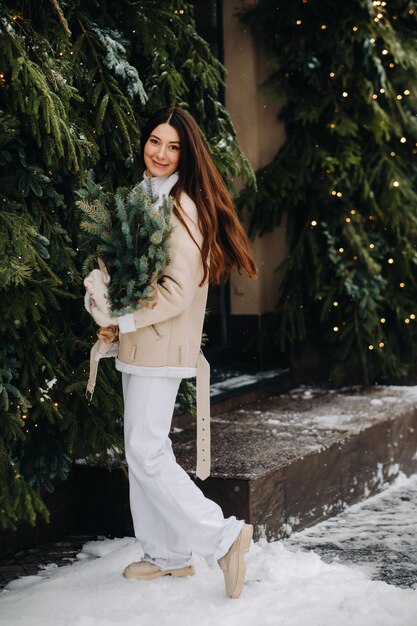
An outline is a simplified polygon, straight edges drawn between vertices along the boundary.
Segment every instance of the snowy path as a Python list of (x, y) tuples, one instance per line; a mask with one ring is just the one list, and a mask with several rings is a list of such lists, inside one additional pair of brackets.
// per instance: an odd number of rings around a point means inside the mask
[(327, 562), (358, 563), (365, 568), (372, 579), (382, 580), (401, 587), (417, 587), (417, 475), (407, 479), (400, 476), (391, 487), (366, 501), (351, 507), (342, 514), (327, 520), (313, 527), (295, 534), (283, 544), (293, 549), (301, 548), (311, 550), (318, 554)]
[[(39, 576), (29, 576), (13, 582), (0, 594), (0, 626), (259, 626), (417, 626), (417, 589), (404, 589), (371, 579), (377, 572), (369, 566), (325, 562), (316, 553), (299, 549), (318, 549), (328, 558), (334, 556), (328, 546), (337, 547), (341, 553), (352, 540), (358, 550), (383, 545), (400, 553), (407, 545), (409, 553), (416, 549), (416, 518), (410, 518), (406, 503), (414, 505), (414, 496), (417, 492), (417, 475), (407, 480), (401, 479), (385, 492), (314, 528), (295, 534), (287, 541), (267, 544), (262, 542), (252, 546), (247, 560), (248, 570), (247, 581), (240, 600), (229, 600), (224, 594), (222, 574), (218, 568), (209, 569), (203, 561), (197, 560), (195, 577), (184, 579), (165, 578), (150, 582), (126, 581), (120, 574), (126, 564), (140, 556), (137, 544), (131, 538), (91, 542), (85, 545), (77, 563), (59, 568), (50, 565)], [(392, 501), (405, 504), (402, 511), (391, 505)]]

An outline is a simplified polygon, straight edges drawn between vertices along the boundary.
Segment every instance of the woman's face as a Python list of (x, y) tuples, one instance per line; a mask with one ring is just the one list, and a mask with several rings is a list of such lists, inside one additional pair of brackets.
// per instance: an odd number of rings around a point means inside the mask
[(173, 127), (166, 123), (162, 123), (155, 128), (151, 133), (144, 147), (144, 160), (147, 170), (148, 175), (156, 177), (163, 176), (168, 176), (174, 173), (178, 168), (180, 160), (180, 139), (177, 130)]

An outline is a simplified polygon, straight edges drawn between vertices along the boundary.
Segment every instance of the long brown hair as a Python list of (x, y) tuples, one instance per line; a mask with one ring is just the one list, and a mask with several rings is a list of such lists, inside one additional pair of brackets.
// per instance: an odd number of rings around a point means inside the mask
[(177, 205), (173, 207), (176, 215), (187, 228), (186, 224), (179, 210), (181, 192), (183, 191), (197, 204), (199, 227), (204, 236), (201, 252), (204, 272), (202, 284), (208, 280), (213, 283), (218, 283), (235, 269), (253, 279), (258, 273), (247, 235), (238, 219), (231, 196), (205, 146), (198, 125), (188, 112), (178, 107), (170, 107), (158, 111), (147, 123), (142, 133), (142, 155), (146, 143), (153, 130), (160, 124), (167, 123), (177, 130), (180, 140), (180, 163), (178, 171), (179, 179), (171, 193)]

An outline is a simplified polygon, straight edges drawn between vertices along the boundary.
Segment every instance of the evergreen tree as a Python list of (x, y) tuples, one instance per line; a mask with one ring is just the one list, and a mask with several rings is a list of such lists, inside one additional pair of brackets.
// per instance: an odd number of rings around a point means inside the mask
[(267, 46), (275, 67), (263, 88), (283, 104), (280, 116), (286, 127), (286, 141), (272, 162), (257, 173), (258, 194), (248, 191), (242, 196), (242, 203), (252, 206), (251, 231), (261, 234), (273, 228), (285, 214), (290, 253), (282, 268), (283, 280), (276, 320), (276, 338), (280, 349), (315, 347), (332, 367), (330, 380), (340, 381), (355, 372), (363, 382), (391, 379), (399, 380), (413, 369), (417, 355), (416, 287), (417, 251), (417, 44), (416, 3), (411, 1), (391, 1), (348, 0), (340, 4), (329, 0), (262, 0), (241, 14), (242, 19)]
[[(217, 98), (223, 82), (223, 69), (212, 56), (206, 43), (196, 33), (189, 3), (168, 1), (42, 0), (32, 4), (23, 0), (8, 0), (0, 5), (0, 263), (0, 521), (0, 527), (13, 526), (22, 519), (34, 523), (38, 513), (48, 516), (39, 494), (41, 488), (52, 490), (55, 480), (67, 477), (72, 459), (80, 456), (106, 464), (122, 456), (121, 418), (122, 408), (118, 378), (111, 363), (103, 362), (93, 402), (89, 405), (84, 397), (89, 351), (94, 339), (95, 326), (82, 310), (82, 257), (79, 252), (79, 212), (75, 205), (75, 190), (81, 186), (89, 168), (108, 191), (135, 184), (142, 176), (139, 149), (141, 122), (155, 109), (170, 104), (186, 106), (200, 123), (219, 169), (233, 177), (241, 173), (250, 178), (250, 170), (238, 146), (230, 118)], [(186, 387), (179, 401), (189, 401), (191, 391)], [(219, 150), (225, 142), (229, 150)]]

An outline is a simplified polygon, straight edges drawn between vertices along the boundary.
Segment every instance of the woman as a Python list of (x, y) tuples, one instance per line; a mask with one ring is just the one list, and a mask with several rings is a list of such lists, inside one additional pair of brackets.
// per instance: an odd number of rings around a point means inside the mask
[[(166, 575), (179, 577), (195, 574), (191, 556), (195, 552), (210, 562), (217, 560), (224, 573), (227, 596), (238, 598), (245, 580), (244, 554), (249, 549), (253, 527), (232, 517), (225, 519), (220, 508), (207, 498), (176, 462), (168, 436), (177, 392), (182, 378), (197, 376), (197, 392), (205, 373), (200, 346), (209, 282), (217, 283), (234, 269), (255, 278), (256, 268), (246, 235), (236, 216), (231, 198), (203, 143), (197, 124), (185, 110), (173, 107), (158, 112), (148, 123), (142, 135), (143, 156), (146, 169), (145, 176), (151, 179), (153, 189), (160, 200), (167, 194), (173, 197), (172, 232), (169, 241), (169, 262), (157, 284), (155, 303), (117, 319), (119, 330), (119, 348), (116, 366), (122, 373), (125, 414), (125, 450), (129, 470), (130, 502), (135, 533), (144, 551), (143, 559), (128, 566), (123, 573), (128, 578), (151, 579)], [(207, 474), (208, 458), (204, 424), (200, 433), (197, 475), (204, 478)], [(91, 300), (91, 313), (100, 325), (115, 324), (115, 319), (104, 320)]]

